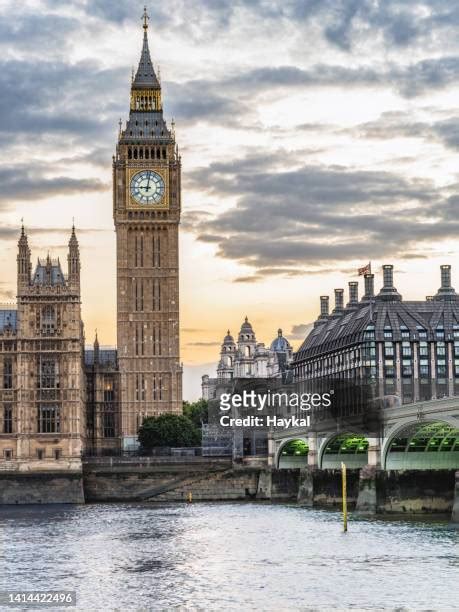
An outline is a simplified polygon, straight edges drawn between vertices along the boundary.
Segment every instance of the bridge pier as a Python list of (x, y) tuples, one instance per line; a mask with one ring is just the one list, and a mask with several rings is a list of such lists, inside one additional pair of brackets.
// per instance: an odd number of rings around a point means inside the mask
[(453, 503), (453, 507), (451, 521), (459, 527), (459, 471), (455, 471), (455, 486)]
[(308, 465), (310, 468), (314, 468), (318, 467), (318, 448), (317, 433), (313, 432), (308, 435), (308, 455), (307, 457), (308, 461)]
[(377, 468), (381, 468), (381, 448), (380, 439), (375, 437), (368, 437), (368, 465)]
[(358, 495), (356, 505), (356, 513), (363, 515), (375, 515), (377, 511), (377, 467), (373, 465), (367, 465), (360, 469)]
[(314, 495), (313, 470), (309, 468), (302, 468), (300, 470), (298, 492), (297, 503), (302, 506), (307, 507), (313, 507)]

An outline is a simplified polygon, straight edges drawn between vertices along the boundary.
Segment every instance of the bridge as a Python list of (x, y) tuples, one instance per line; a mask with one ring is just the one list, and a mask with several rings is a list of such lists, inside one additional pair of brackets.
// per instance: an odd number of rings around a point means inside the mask
[(385, 470), (410, 470), (459, 469), (459, 397), (449, 397), (410, 404), (400, 405), (382, 409), (381, 434), (375, 437), (365, 436), (352, 426), (352, 421), (324, 422), (310, 428), (297, 428), (273, 433), (269, 446), (269, 463), (274, 468), (314, 467), (325, 469), (339, 468), (343, 461), (349, 468), (360, 468), (368, 465)]

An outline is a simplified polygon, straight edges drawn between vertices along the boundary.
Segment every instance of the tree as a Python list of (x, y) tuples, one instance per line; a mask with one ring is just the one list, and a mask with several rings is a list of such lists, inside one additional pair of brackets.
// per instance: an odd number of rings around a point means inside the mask
[(156, 447), (180, 447), (201, 446), (201, 432), (188, 417), (182, 415), (168, 414), (164, 414), (157, 417), (147, 417), (143, 422), (138, 432), (138, 439), (142, 448), (149, 450)]
[(208, 421), (208, 401), (204, 399), (201, 399), (195, 402), (191, 402), (183, 401), (183, 414), (189, 418), (194, 424), (197, 428), (201, 428), (202, 424), (206, 424)]

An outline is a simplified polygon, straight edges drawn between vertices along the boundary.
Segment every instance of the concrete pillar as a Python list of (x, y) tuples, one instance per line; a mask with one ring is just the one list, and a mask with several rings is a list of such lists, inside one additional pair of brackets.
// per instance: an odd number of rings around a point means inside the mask
[(368, 449), (368, 465), (373, 467), (380, 468), (381, 466), (381, 450), (380, 439), (376, 437), (372, 437), (367, 439), (369, 444)]
[(454, 394), (454, 377), (453, 354), (453, 343), (451, 342), (446, 343), (447, 349), (447, 365), (448, 387), (448, 396), (453, 398)]
[(452, 523), (459, 527), (459, 471), (455, 471), (455, 487), (453, 505), (452, 515), (451, 519)]
[(313, 485), (313, 471), (309, 468), (301, 468), (300, 471), (299, 480), (298, 495), (297, 500), (298, 504), (307, 507), (313, 507), (313, 498), (314, 494)]
[(311, 432), (308, 436), (308, 448), (309, 448), (307, 457), (308, 461), (308, 466), (311, 468), (318, 468), (318, 448), (317, 433)]
[(359, 476), (359, 488), (356, 506), (356, 513), (363, 515), (374, 515), (377, 511), (377, 469), (373, 466), (369, 465), (361, 468)]
[(419, 374), (419, 364), (418, 351), (419, 349), (417, 344), (412, 344), (412, 353), (413, 375), (413, 401), (415, 402), (419, 401), (420, 397)]
[(385, 393), (384, 382), (384, 369), (383, 346), (383, 342), (376, 342), (376, 350), (377, 358), (376, 356), (378, 367), (377, 366), (378, 386), (378, 393), (380, 397), (384, 397)]

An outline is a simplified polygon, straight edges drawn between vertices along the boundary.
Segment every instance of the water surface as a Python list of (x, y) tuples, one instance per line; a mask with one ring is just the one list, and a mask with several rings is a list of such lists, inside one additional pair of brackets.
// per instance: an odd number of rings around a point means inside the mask
[(339, 514), (284, 505), (199, 503), (187, 505), (112, 504), (77, 506), (46, 506), (0, 507), (0, 589), (72, 590), (77, 592), (79, 610), (159, 610), (180, 607), (213, 610), (262, 610), (387, 609), (446, 610), (459, 609), (459, 567), (458, 548), (459, 532), (442, 523), (375, 520), (351, 520), (348, 534), (342, 534)]

